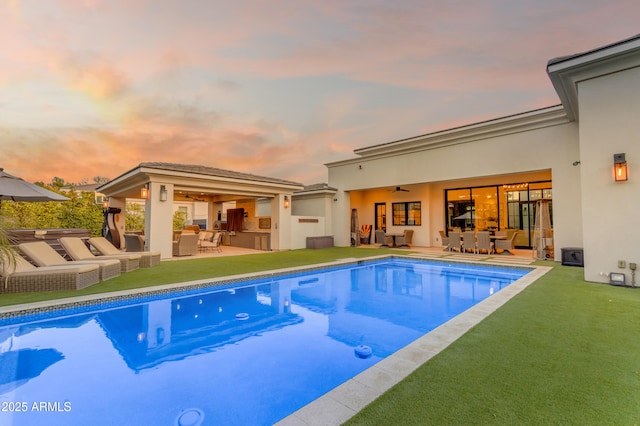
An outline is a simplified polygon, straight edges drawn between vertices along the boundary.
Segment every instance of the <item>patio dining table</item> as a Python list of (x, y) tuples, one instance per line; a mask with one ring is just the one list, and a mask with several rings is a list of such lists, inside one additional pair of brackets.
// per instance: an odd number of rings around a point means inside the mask
[(397, 237), (403, 237), (404, 235), (404, 233), (396, 233), (390, 234), (392, 233), (388, 233), (384, 235), (392, 238), (393, 242), (392, 247), (397, 247), (396, 240)]

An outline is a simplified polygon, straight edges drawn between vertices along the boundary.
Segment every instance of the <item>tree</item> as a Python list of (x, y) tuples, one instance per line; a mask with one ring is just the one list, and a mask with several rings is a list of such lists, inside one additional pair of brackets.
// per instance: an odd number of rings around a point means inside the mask
[(187, 217), (187, 213), (183, 211), (179, 210), (178, 210), (174, 212), (173, 217), (173, 229), (175, 230), (179, 230), (183, 229), (186, 222)]
[[(95, 204), (94, 192), (78, 192), (74, 191), (62, 192), (60, 188), (53, 185), (41, 185), (50, 190), (65, 195), (70, 201), (36, 203), (4, 201), (2, 205), (2, 212), (5, 218), (5, 223), (8, 228), (80, 228), (89, 229), (93, 235), (100, 235), (103, 221), (102, 206)], [(62, 179), (56, 178), (56, 184), (65, 183)]]
[(57, 189), (59, 189), (65, 186), (66, 185), (65, 180), (59, 177), (53, 177), (51, 181), (51, 186)]
[(110, 179), (106, 177), (102, 176), (95, 176), (92, 178), (94, 183), (101, 185), (106, 183), (110, 181)]
[(0, 215), (0, 271), (12, 271), (15, 264), (15, 259), (17, 255), (14, 243), (15, 242), (11, 241), (6, 232), (6, 222), (4, 216)]
[(125, 226), (127, 231), (143, 230), (145, 225), (144, 211), (141, 205), (137, 203), (126, 203), (126, 219)]

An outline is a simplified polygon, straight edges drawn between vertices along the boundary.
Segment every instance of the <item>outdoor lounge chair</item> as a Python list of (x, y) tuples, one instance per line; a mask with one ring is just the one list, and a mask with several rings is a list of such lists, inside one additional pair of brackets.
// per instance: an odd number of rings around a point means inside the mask
[(503, 251), (498, 254), (514, 254), (510, 251), (515, 248), (515, 239), (519, 231), (515, 231), (512, 235), (510, 239), (503, 240), (497, 239), (495, 241), (495, 250), (497, 254), (499, 249)]
[(184, 233), (180, 235), (178, 241), (173, 241), (173, 256), (177, 256), (196, 255), (198, 251), (198, 236), (194, 233), (190, 234)]
[(140, 255), (139, 267), (150, 267), (158, 265), (160, 261), (161, 253), (159, 252), (149, 252), (145, 251), (131, 252), (128, 251), (124, 253), (114, 246), (104, 237), (93, 237), (88, 240), (90, 245), (100, 252), (103, 256), (132, 255)]
[(127, 272), (138, 269), (141, 257), (140, 254), (134, 253), (124, 253), (116, 255), (102, 256), (96, 256), (91, 252), (82, 239), (75, 237), (63, 237), (58, 240), (72, 260), (85, 260), (108, 259), (116, 259), (120, 261), (121, 265), (121, 272)]
[(407, 247), (412, 244), (412, 239), (414, 231), (415, 230), (404, 230), (403, 235), (403, 236), (396, 237), (396, 241), (395, 242), (397, 247)]
[(100, 271), (98, 265), (90, 264), (85, 265), (36, 267), (20, 256), (16, 254), (14, 263), (4, 257), (0, 263), (0, 275), (2, 282), (0, 286), (0, 293), (17, 293), (74, 290), (79, 290), (99, 282)]
[(52, 247), (44, 241), (38, 241), (18, 244), (19, 249), (36, 265), (40, 267), (65, 265), (69, 266), (78, 265), (94, 264), (100, 266), (100, 280), (103, 281), (119, 276), (121, 273), (121, 268), (119, 260), (113, 259), (99, 259), (83, 261), (68, 261), (63, 257)]

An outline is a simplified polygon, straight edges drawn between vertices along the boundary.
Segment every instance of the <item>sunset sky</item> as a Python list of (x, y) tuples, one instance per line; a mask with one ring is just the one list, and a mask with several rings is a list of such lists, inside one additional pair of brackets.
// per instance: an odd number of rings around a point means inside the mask
[(501, 0), (470, 1), (420, 0), (56, 0), (0, 0), (0, 167), (29, 181), (50, 182), (54, 176), (71, 183), (101, 175), (111, 179), (147, 160), (205, 165), (313, 184), (328, 180), (324, 163), (352, 157), (354, 149), (558, 104), (558, 100), (546, 73), (547, 60), (600, 47), (639, 34), (640, 1), (636, 0)]

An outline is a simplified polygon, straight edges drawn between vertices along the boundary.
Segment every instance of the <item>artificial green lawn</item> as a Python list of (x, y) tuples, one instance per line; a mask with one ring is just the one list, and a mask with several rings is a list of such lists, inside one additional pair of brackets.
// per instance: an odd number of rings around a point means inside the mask
[(348, 425), (433, 424), (466, 425), (470, 424), (591, 425), (637, 425), (640, 421), (640, 290), (583, 282), (583, 268), (557, 266), (461, 338), (363, 410), (350, 421)]

